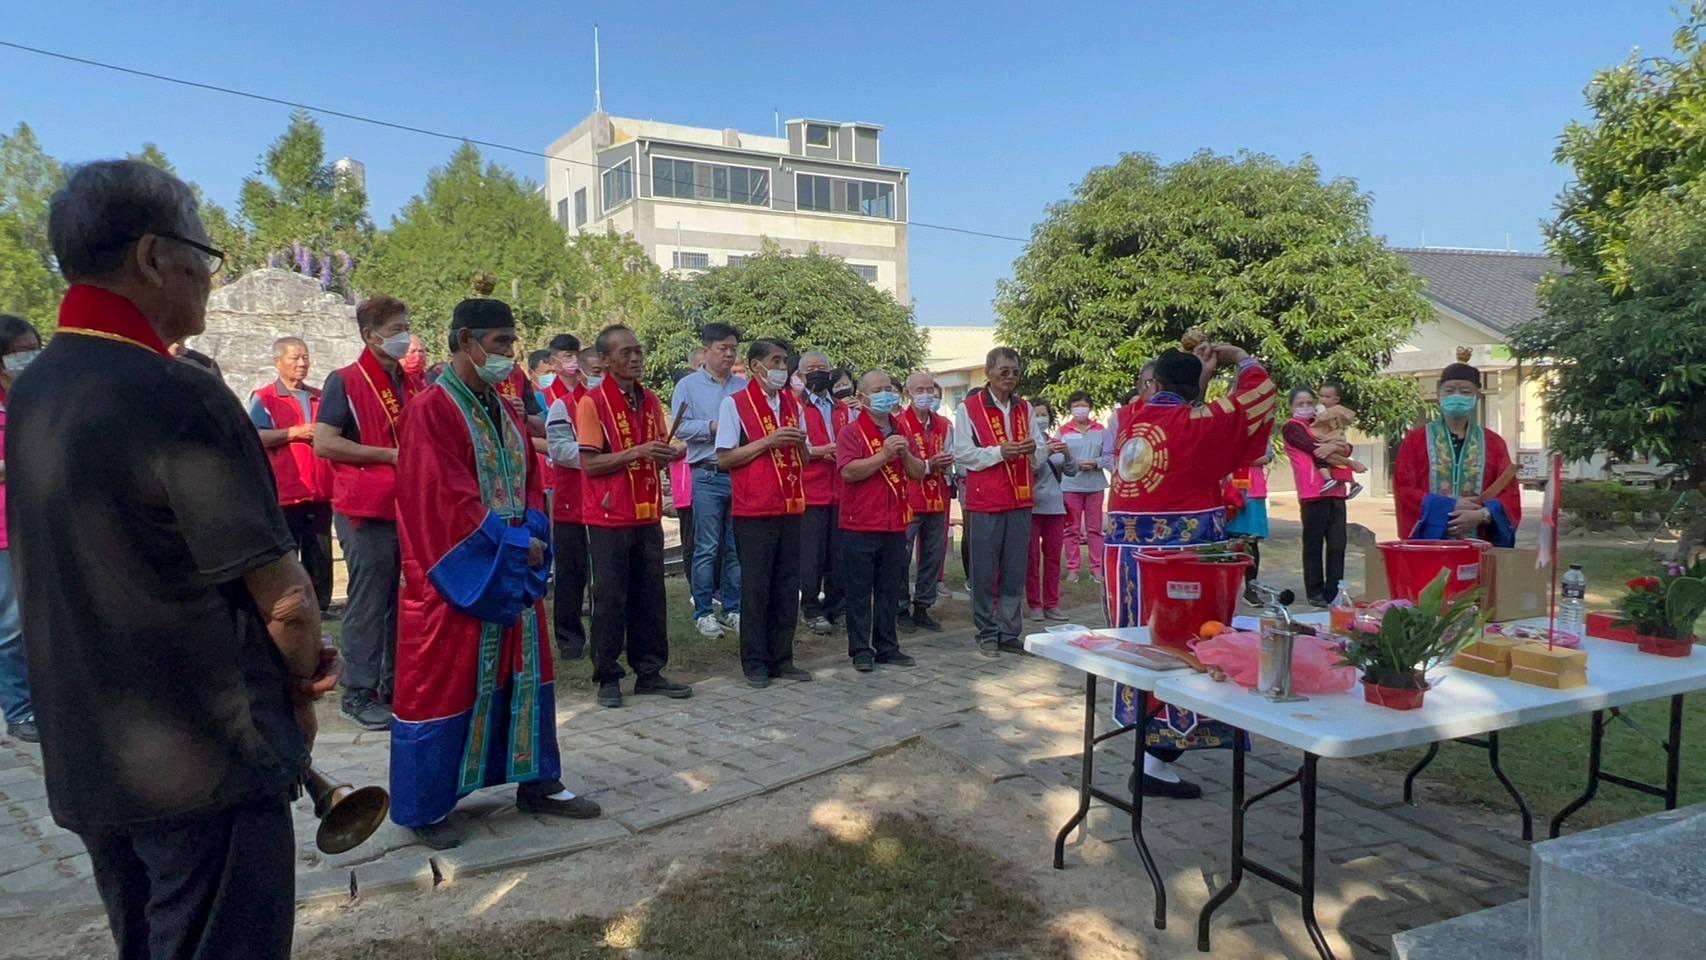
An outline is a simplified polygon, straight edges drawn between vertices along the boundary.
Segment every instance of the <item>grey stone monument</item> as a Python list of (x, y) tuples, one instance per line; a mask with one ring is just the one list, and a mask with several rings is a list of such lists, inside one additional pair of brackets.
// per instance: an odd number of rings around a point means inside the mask
[(271, 349), (275, 340), (284, 336), (299, 336), (307, 342), (312, 360), (308, 383), (319, 387), (328, 372), (353, 362), (361, 349), (355, 322), (355, 307), (338, 295), (324, 291), (317, 279), (284, 269), (266, 268), (247, 273), (231, 284), (215, 290), (209, 298), (206, 331), (187, 345), (212, 357), (219, 365), (229, 388), (246, 403), (250, 392), (276, 379)]

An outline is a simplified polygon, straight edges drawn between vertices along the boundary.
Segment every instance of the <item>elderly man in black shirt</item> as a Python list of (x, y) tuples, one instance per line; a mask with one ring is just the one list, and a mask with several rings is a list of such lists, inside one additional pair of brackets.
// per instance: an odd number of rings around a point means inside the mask
[(10, 526), (50, 807), (56, 822), (83, 838), (121, 958), (287, 958), (290, 952), (294, 899), (294, 840), (289, 810), (316, 731), (311, 701), (334, 682), (335, 656), (322, 647), (314, 588), (296, 556), (263, 450), (235, 398), (219, 381), (171, 357), (167, 345), (202, 332), (211, 277), (224, 257), (209, 246), (193, 195), (181, 180), (141, 162), (105, 160), (76, 169), (50, 203), (49, 240), (69, 287), (55, 338), (15, 385), (6, 441)]

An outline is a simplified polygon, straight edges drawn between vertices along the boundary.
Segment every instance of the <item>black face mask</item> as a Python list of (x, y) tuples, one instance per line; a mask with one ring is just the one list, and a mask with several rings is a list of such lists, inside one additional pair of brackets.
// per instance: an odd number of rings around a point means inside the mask
[(804, 375), (804, 380), (807, 390), (811, 392), (821, 394), (827, 391), (830, 385), (830, 373), (826, 371), (815, 371)]
[(831, 391), (833, 396), (838, 399), (842, 399), (852, 395), (855, 389), (850, 385), (842, 385), (836, 387)]

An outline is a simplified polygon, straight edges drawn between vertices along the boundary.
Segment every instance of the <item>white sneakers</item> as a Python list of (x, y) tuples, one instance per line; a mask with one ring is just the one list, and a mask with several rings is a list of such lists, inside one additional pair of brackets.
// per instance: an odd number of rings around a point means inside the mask
[(721, 637), (725, 630), (715, 616), (707, 614), (696, 619), (696, 627), (703, 637), (714, 639)]
[(737, 611), (736, 613), (723, 614), (723, 622), (729, 630), (733, 631), (738, 634), (740, 629), (740, 615)]

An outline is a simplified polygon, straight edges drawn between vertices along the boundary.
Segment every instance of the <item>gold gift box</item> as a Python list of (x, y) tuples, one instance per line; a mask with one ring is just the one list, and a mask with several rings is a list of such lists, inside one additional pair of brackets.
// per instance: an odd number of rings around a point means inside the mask
[(1564, 689), (1585, 685), (1587, 681), (1587, 655), (1585, 651), (1560, 647), (1548, 648), (1544, 643), (1526, 642), (1512, 649), (1510, 655), (1511, 664), (1509, 677), (1514, 680), (1555, 689)]
[(1466, 646), (1453, 657), (1453, 667), (1493, 677), (1508, 677), (1511, 673), (1511, 656), (1514, 649), (1523, 645), (1526, 641), (1499, 635), (1489, 634)]

